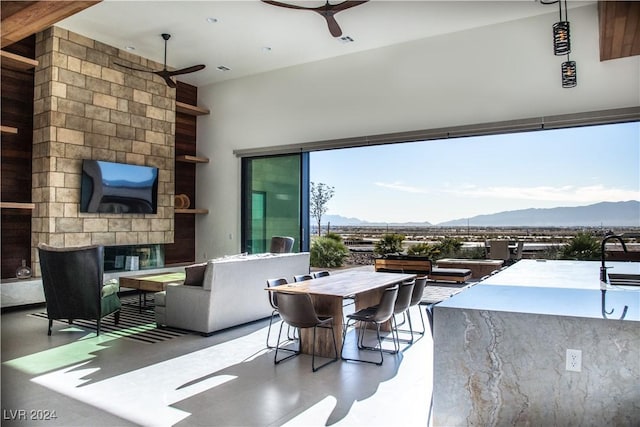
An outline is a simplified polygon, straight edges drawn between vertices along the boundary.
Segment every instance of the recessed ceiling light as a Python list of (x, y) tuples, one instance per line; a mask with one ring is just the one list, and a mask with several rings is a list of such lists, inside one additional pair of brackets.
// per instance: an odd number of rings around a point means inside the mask
[(221, 71), (230, 71), (231, 69), (225, 66), (221, 66), (223, 65), (217, 67), (217, 69)]
[(268, 46), (263, 46), (262, 49), (263, 52), (268, 52), (272, 51), (272, 48)]
[(126, 45), (125, 50), (131, 51), (134, 51), (136, 48), (133, 46), (127, 46)]
[(218, 19), (217, 18), (210, 17), (206, 18), (206, 20), (208, 23), (214, 24), (212, 23), (217, 23), (218, 21)]
[(343, 36), (339, 38), (342, 43), (349, 43), (354, 42), (354, 39), (352, 37), (348, 36)]

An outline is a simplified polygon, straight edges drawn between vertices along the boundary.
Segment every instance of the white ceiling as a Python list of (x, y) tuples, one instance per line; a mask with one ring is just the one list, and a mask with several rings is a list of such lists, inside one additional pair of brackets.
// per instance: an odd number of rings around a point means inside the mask
[[(106, 0), (56, 24), (61, 27), (118, 48), (135, 47), (134, 54), (162, 63), (164, 52), (164, 42), (159, 34), (167, 32), (173, 35), (168, 44), (168, 67), (181, 68), (197, 64), (206, 64), (205, 70), (179, 77), (181, 81), (199, 86), (300, 64), (438, 35), (544, 14), (557, 13), (558, 5), (544, 5), (535, 0), (487, 1), (403, 1), (375, 0), (335, 14), (336, 19), (343, 31), (343, 36), (350, 36), (355, 41), (347, 44), (329, 34), (325, 20), (318, 14), (310, 11), (286, 9), (266, 4), (258, 0), (212, 1), (126, 1)], [(288, 1), (288, 3), (314, 7), (325, 4), (322, 0)], [(229, 67), (231, 71), (219, 71), (218, 66)], [(210, 24), (206, 18), (214, 18), (218, 21)], [(587, 2), (573, 2), (574, 6), (583, 5)]]

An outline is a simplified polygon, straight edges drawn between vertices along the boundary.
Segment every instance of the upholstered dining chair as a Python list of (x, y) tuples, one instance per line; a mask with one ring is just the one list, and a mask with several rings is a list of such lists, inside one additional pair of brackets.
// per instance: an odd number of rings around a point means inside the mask
[(66, 319), (70, 324), (75, 319), (96, 320), (97, 324), (96, 331), (100, 335), (101, 319), (111, 313), (115, 313), (115, 323), (119, 323), (119, 318), (121, 303), (117, 293), (119, 289), (118, 284), (104, 285), (103, 280), (103, 246), (96, 245), (80, 247), (56, 248), (40, 243), (38, 249), (48, 320), (49, 318), (48, 335), (51, 335), (53, 320)]
[[(411, 316), (411, 307), (418, 306), (421, 302), (426, 285), (428, 277), (426, 276), (420, 276), (415, 279), (414, 286), (409, 308), (406, 312), (409, 325), (409, 332), (411, 333), (411, 337), (408, 343), (411, 344), (415, 341), (414, 338), (414, 333)], [(426, 329), (424, 321), (424, 317), (420, 308), (418, 311), (420, 315), (422, 327), (422, 332), (415, 331), (415, 333), (421, 336), (421, 337), (425, 335)]]
[(325, 270), (321, 270), (323, 271), (317, 271), (312, 273), (314, 278), (316, 278), (325, 277), (330, 275), (330, 272)]
[[(300, 354), (300, 349), (281, 359), (278, 358), (279, 345), (283, 327), (285, 323), (291, 326), (299, 329), (308, 328), (314, 328), (313, 334), (312, 355), (312, 371), (315, 372), (319, 369), (329, 364), (338, 360), (337, 346), (334, 333), (333, 320), (333, 316), (319, 316), (316, 312), (309, 294), (299, 293), (280, 293), (278, 300), (279, 313), (283, 320), (281, 324), (273, 363), (277, 364)], [(316, 332), (317, 328), (323, 328), (330, 329), (333, 340), (334, 351), (335, 357), (317, 367), (315, 364)]]
[[(394, 304), (394, 314), (392, 317), (392, 326), (395, 331), (395, 339), (394, 343), (395, 347), (395, 351), (391, 351), (391, 353), (397, 353), (400, 348), (399, 330), (396, 316), (401, 315), (406, 316), (409, 310), (415, 284), (415, 279), (410, 281), (406, 281), (399, 285), (398, 295)], [(392, 339), (394, 339), (394, 334), (392, 334)]]
[(299, 282), (307, 280), (312, 280), (314, 277), (310, 274), (304, 274), (300, 275), (294, 275), (294, 282)]
[(269, 253), (289, 253), (292, 251), (295, 240), (293, 237), (283, 236), (272, 236), (270, 243), (270, 248)]
[[(279, 314), (278, 307), (278, 293), (269, 291), (268, 294), (270, 304), (273, 310), (271, 315), (270, 320), (266, 342), (267, 348), (275, 348), (275, 346), (270, 345), (269, 342), (270, 333), (274, 317)], [(267, 287), (274, 287), (289, 283), (286, 278), (279, 278), (275, 279), (267, 279)]]
[[(380, 366), (384, 362), (382, 340), (380, 333), (380, 325), (390, 320), (394, 313), (395, 302), (398, 295), (399, 286), (396, 285), (385, 290), (378, 305), (362, 309), (347, 315), (347, 321), (344, 328), (341, 356), (342, 360), (368, 363), (372, 363)], [(375, 324), (378, 344), (377, 349), (380, 355), (380, 362), (363, 359), (353, 358), (348, 358), (344, 356), (344, 346), (346, 341), (346, 337), (349, 327), (352, 321), (354, 326), (358, 322)], [(364, 347), (363, 342), (365, 329), (365, 325), (361, 325), (357, 334), (357, 343), (359, 349), (372, 349), (372, 347)], [(392, 334), (396, 332), (392, 328)]]

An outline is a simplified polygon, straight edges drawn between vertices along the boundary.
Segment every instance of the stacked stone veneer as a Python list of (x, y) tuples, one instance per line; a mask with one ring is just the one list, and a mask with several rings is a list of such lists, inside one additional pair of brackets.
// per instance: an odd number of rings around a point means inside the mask
[[(162, 65), (60, 28), (54, 27), (36, 35), (36, 58), (39, 62), (35, 74), (32, 201), (36, 204), (32, 216), (32, 237), (33, 265), (38, 267), (37, 246), (41, 242), (57, 246), (71, 246), (91, 244), (120, 245), (159, 243), (172, 243), (174, 238), (173, 204), (174, 184), (175, 89), (171, 89), (157, 75), (127, 70), (117, 66), (114, 62), (147, 69), (160, 69)], [(158, 214), (88, 214), (79, 212), (82, 159), (91, 159), (159, 167)]]

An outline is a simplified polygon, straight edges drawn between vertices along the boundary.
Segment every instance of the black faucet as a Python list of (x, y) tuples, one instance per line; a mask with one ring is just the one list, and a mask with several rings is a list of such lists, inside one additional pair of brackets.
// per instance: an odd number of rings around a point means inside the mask
[(607, 267), (605, 265), (605, 257), (606, 259), (605, 246), (606, 242), (611, 239), (617, 239), (621, 244), (624, 252), (627, 253), (628, 251), (623, 238), (636, 238), (640, 237), (640, 233), (624, 233), (619, 235), (611, 234), (604, 237), (601, 244), (601, 258), (600, 279), (601, 283), (608, 284), (608, 279), (606, 271)]
[[(605, 251), (605, 245), (608, 240), (613, 239), (617, 239), (621, 244), (624, 252), (627, 253), (628, 251), (623, 238), (636, 238), (640, 237), (640, 234), (636, 233), (623, 233), (625, 234), (617, 235), (611, 234), (604, 237), (601, 246), (601, 266), (600, 270), (601, 292), (601, 309), (603, 318), (607, 319), (609, 315), (613, 314), (614, 309), (606, 310), (606, 285), (608, 282), (608, 278), (606, 270), (605, 261), (606, 256)], [(624, 319), (627, 313), (628, 307), (629, 306), (625, 305), (621, 315), (620, 320)]]
[(623, 237), (625, 235), (620, 235), (610, 234), (603, 238), (601, 245), (601, 260), (600, 277), (600, 281), (605, 284), (608, 283), (606, 270), (605, 261), (606, 256), (605, 249), (606, 242), (611, 239), (615, 239), (619, 240), (626, 254), (627, 250)]

